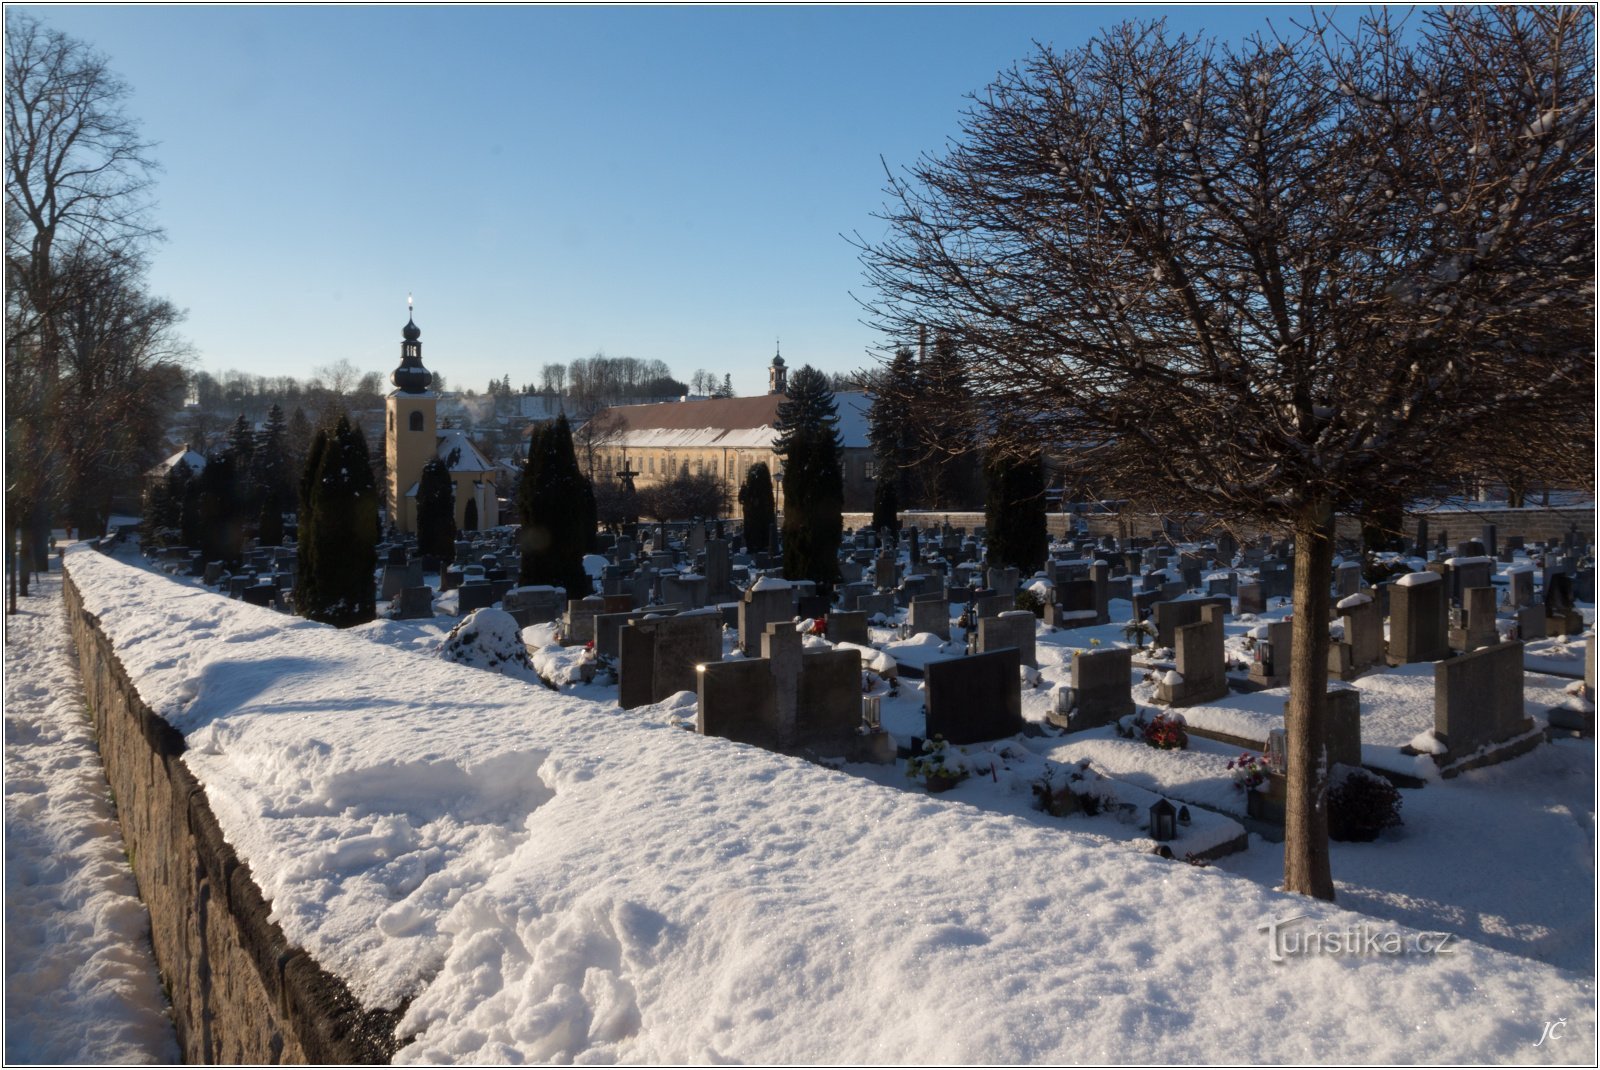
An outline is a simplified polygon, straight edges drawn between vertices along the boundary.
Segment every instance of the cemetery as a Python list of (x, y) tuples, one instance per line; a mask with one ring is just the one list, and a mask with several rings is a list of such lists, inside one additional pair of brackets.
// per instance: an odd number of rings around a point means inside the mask
[[(262, 888), (288, 938), (344, 979), (360, 1004), (385, 1007), (414, 995), (396, 1031), (425, 1038), (406, 1053), (442, 1059), (426, 1037), (462, 1012), (443, 992), (447, 979), (478, 969), (444, 903), (499, 869), (508, 895), (542, 879), (514, 864), (535, 844), (524, 833), (600, 789), (639, 808), (628, 821), (608, 802), (604, 842), (540, 852), (540, 866), (600, 873), (618, 850), (658, 855), (630, 820), (679, 820), (711, 850), (704, 861), (770, 857), (742, 831), (720, 848), (713, 828), (737, 829), (762, 808), (760, 784), (801, 779), (841, 802), (862, 790), (906, 819), (849, 827), (852, 840), (947, 835), (972, 822), (1007, 821), (1007, 837), (1090, 837), (1144, 877), (1150, 864), (1183, 873), (1186, 895), (1238, 895), (1206, 870), (1235, 875), (1267, 898), (1281, 875), (1287, 663), (1293, 607), (1278, 575), (1293, 570), (1292, 546), (1075, 537), (1054, 540), (1048, 567), (1031, 578), (982, 567), (983, 531), (922, 533), (921, 561), (910, 561), (913, 534), (847, 533), (840, 558), (862, 567), (827, 600), (809, 582), (786, 580), (776, 555), (746, 553), (737, 533), (710, 540), (687, 528), (616, 539), (584, 561), (593, 591), (515, 586), (515, 529), (490, 530), (458, 542), (454, 561), (423, 561), (403, 538), (381, 549), (377, 620), (336, 634), (284, 614), (285, 599), (248, 593), (291, 586), (282, 551), (250, 551), (240, 577), (181, 553), (75, 554), (67, 564), (153, 709), (188, 739), (184, 760), (202, 782), (264, 807), (227, 813), (228, 838), (272, 876)], [(1341, 906), (1402, 927), (1448, 930), (1503, 968), (1592, 972), (1593, 922), (1557, 898), (1518, 896), (1468, 879), (1474, 866), (1538, 867), (1537, 852), (1578, 833), (1545, 814), (1529, 781), (1590, 769), (1593, 731), (1593, 606), (1572, 599), (1570, 578), (1593, 568), (1590, 549), (1527, 544), (1490, 563), (1430, 546), (1388, 556), (1377, 587), (1341, 558), (1332, 573), (1326, 757), (1337, 799), (1393, 796), (1385, 813), (1335, 813), (1334, 868)], [(546, 905), (566, 919), (613, 917), (583, 940), (620, 940), (625, 965), (660, 940), (664, 904), (595, 899), (573, 885)], [(351, 645), (373, 649), (372, 669), (318, 683), (297, 701), (250, 665), (352, 660)], [(301, 843), (281, 823), (330, 808), (369, 816)], [(152, 599), (149, 584), (178, 585), (164, 625), (133, 612), (119, 633), (117, 606)], [(643, 1051), (566, 1029), (547, 1052)], [(288, 795), (272, 784), (322, 747), (336, 757)], [(330, 881), (351, 904), (346, 936), (319, 926)], [(618, 973), (582, 1012), (629, 1014)], [(240, 631), (264, 638), (233, 669), (218, 639)], [(182, 656), (161, 658), (163, 627), (192, 614)], [(565, 975), (546, 970), (517, 975), (553, 998)], [(310, 712), (345, 693), (368, 696), (332, 718)], [(698, 587), (708, 561), (727, 576), (720, 598)], [(562, 940), (561, 928), (535, 928), (533, 940)], [(379, 678), (409, 680), (378, 699)], [(1027, 591), (1040, 611), (1010, 609)], [(1290, 915), (1307, 901), (1258, 908)]]

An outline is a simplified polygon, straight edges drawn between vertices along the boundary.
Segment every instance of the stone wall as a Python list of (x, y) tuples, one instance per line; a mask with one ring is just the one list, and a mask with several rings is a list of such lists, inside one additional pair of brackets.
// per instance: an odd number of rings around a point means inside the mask
[[(1468, 510), (1439, 510), (1405, 515), (1404, 525), (1407, 538), (1415, 537), (1418, 520), (1427, 517), (1431, 541), (1444, 531), (1453, 543), (1477, 537), (1484, 524), (1496, 524), (1498, 540), (1519, 535), (1530, 542), (1562, 539), (1574, 523), (1590, 542), (1594, 541), (1596, 512), (1594, 506)], [(1080, 515), (1095, 538), (1103, 535), (1145, 537), (1163, 530), (1164, 520), (1189, 521), (1190, 536), (1198, 537), (1208, 528), (1203, 519), (1138, 512), (1119, 513), (1047, 514), (1047, 528), (1052, 537), (1066, 537), (1074, 520)], [(915, 525), (925, 530), (948, 522), (954, 527), (972, 530), (986, 523), (983, 512), (915, 512), (899, 513), (903, 525)], [(1360, 539), (1359, 523), (1355, 518), (1341, 515), (1336, 521), (1339, 539)], [(857, 529), (870, 525), (871, 513), (845, 513), (844, 528)], [(1232, 524), (1234, 535), (1249, 540), (1266, 530), (1256, 526)], [(1286, 537), (1288, 532), (1273, 532)]]
[(171, 1002), (184, 1058), (189, 1063), (388, 1063), (398, 1045), (393, 1036), (400, 1011), (364, 1011), (341, 982), (283, 937), (249, 870), (225, 841), (203, 789), (182, 760), (184, 738), (145, 704), (68, 574), (63, 583), (68, 615), (107, 777), (114, 793), (124, 838), (140, 893), (150, 913), (154, 951)]

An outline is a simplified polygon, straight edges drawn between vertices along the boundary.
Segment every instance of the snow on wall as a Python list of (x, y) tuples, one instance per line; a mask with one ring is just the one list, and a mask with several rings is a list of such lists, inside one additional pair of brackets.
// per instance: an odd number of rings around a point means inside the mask
[(1423, 1061), (1558, 1060), (1575, 1048), (1534, 1047), (1546, 1019), (1563, 1014), (1572, 1043), (1594, 1044), (1592, 979), (1461, 942), (1448, 955), (1312, 956), (1273, 964), (1263, 925), (1277, 918), (1338, 933), (1374, 920), (1231, 877), (1139, 854), (1053, 819), (1026, 820), (881, 786), (805, 762), (668, 727), (665, 706), (623, 712), (247, 606), (84, 552), (69, 552), (67, 565), (147, 702), (187, 735), (186, 762), (204, 784), (228, 840), (249, 863), (283, 930), (372, 1005), (414, 997), (401, 1029), (417, 1036), (396, 1061), (861, 1062), (1233, 1061)]

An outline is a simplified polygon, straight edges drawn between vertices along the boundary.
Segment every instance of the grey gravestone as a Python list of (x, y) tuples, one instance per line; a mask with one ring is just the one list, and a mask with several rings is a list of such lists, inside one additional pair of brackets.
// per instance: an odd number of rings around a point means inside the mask
[(1266, 611), (1266, 601), (1261, 583), (1242, 583), (1237, 586), (1238, 612), (1241, 615), (1249, 614), (1258, 615)]
[(434, 617), (433, 604), (433, 593), (432, 588), (422, 585), (407, 587), (401, 590), (391, 606), (391, 616), (395, 619), (426, 619)]
[(1267, 638), (1257, 640), (1249, 672), (1250, 682), (1267, 688), (1283, 686), (1289, 682), (1293, 627), (1291, 621), (1280, 621), (1266, 624)]
[(874, 593), (872, 584), (863, 582), (855, 582), (842, 585), (839, 589), (839, 598), (841, 607), (845, 610), (852, 611), (858, 609), (858, 602), (861, 597)]
[(667, 574), (660, 576), (660, 587), (662, 600), (669, 603), (683, 604), (693, 608), (700, 608), (708, 603), (708, 579), (702, 576)]
[(1045, 606), (1043, 619), (1048, 626), (1060, 629), (1070, 629), (1093, 626), (1102, 623), (1093, 610), (1070, 610), (1058, 604), (1052, 603)]
[[(1350, 646), (1350, 671), (1359, 672), (1383, 660), (1384, 654), (1383, 621), (1378, 603), (1369, 595), (1360, 596), (1350, 605), (1343, 607), (1344, 642)], [(1366, 597), (1367, 601), (1359, 601), (1360, 597)]]
[(1545, 607), (1541, 604), (1532, 604), (1516, 610), (1516, 618), (1518, 622), (1518, 638), (1524, 642), (1547, 637)]
[[(502, 608), (516, 619), (521, 628), (552, 622), (561, 616), (567, 601), (561, 589), (545, 585), (532, 585), (524, 587), (511, 588), (503, 592), (498, 600), (502, 602)], [(463, 586), (463, 598), (468, 588)], [(497, 584), (489, 584), (491, 591)]]
[(491, 607), (494, 603), (492, 586), (484, 581), (462, 583), (458, 590), (458, 615), (464, 617), (474, 610)]
[(219, 584), (227, 573), (224, 562), (219, 560), (205, 563), (202, 581), (206, 586), (215, 586)]
[(720, 614), (696, 613), (641, 621), (622, 627), (619, 637), (619, 706), (626, 709), (660, 701), (679, 691), (697, 691), (699, 684), (695, 665), (720, 661), (722, 651)]
[(1499, 639), (1496, 621), (1496, 592), (1494, 588), (1486, 586), (1467, 588), (1463, 593), (1462, 625), (1458, 628), (1451, 628), (1449, 634), (1449, 644), (1453, 651), (1469, 651), (1496, 643)]
[(1017, 648), (1022, 664), (1037, 668), (1036, 646), (1035, 639), (1037, 620), (1029, 610), (1011, 610), (990, 618), (979, 618), (977, 633), (977, 652), (984, 653), (1009, 647)]
[(925, 737), (941, 736), (953, 746), (1003, 738), (1022, 732), (1020, 662), (1017, 650), (1007, 649), (966, 657), (929, 662), (925, 667), (926, 720)]
[(1175, 631), (1179, 627), (1200, 622), (1203, 618), (1203, 609), (1208, 606), (1219, 607), (1225, 615), (1231, 608), (1231, 599), (1224, 597), (1207, 597), (1177, 601), (1162, 601), (1154, 604), (1153, 612), (1157, 630), (1157, 646), (1173, 647), (1175, 643)]
[(865, 646), (870, 644), (867, 622), (867, 614), (859, 611), (837, 611), (829, 614), (826, 619), (826, 636), (829, 641), (837, 643), (842, 642)]
[(1390, 628), (1388, 660), (1391, 665), (1438, 660), (1449, 656), (1444, 599), (1446, 586), (1442, 581), (1426, 579), (1438, 573), (1426, 572), (1412, 574), (1390, 585)]
[(759, 582), (746, 591), (739, 607), (739, 626), (740, 648), (749, 656), (756, 656), (763, 636), (769, 623), (792, 621), (794, 616), (793, 601), (794, 593), (788, 582), (767, 580)]
[(1532, 565), (1512, 566), (1507, 574), (1508, 584), (1508, 603), (1511, 609), (1518, 610), (1534, 604), (1534, 574)]
[(1131, 694), (1132, 650), (1125, 648), (1095, 650), (1075, 650), (1072, 661), (1072, 686), (1076, 694), (1076, 709), (1069, 726), (1074, 729), (1086, 729), (1114, 723), (1122, 717), (1133, 714), (1136, 708)]
[(1203, 608), (1201, 623), (1179, 626), (1175, 633), (1176, 672), (1182, 679), (1172, 682), (1165, 676), (1158, 676), (1157, 700), (1166, 705), (1180, 707), (1200, 704), (1226, 696), (1229, 689), (1225, 673), (1223, 621), (1226, 611), (1223, 606), (1209, 605)]
[(909, 622), (913, 634), (931, 633), (947, 641), (950, 637), (950, 619), (948, 602), (942, 600), (913, 602), (910, 607)]
[(1447, 755), (1440, 764), (1472, 755), (1481, 748), (1501, 743), (1529, 731), (1534, 725), (1524, 712), (1523, 643), (1514, 641), (1489, 647), (1442, 662), (1435, 667), (1435, 736), (1447, 747)]
[(1481, 541), (1484, 547), (1484, 552), (1491, 557), (1498, 554), (1497, 543), (1497, 529), (1495, 524), (1487, 523), (1482, 526), (1481, 535)]
[(986, 617), (994, 617), (1015, 607), (1015, 595), (997, 593), (976, 598), (973, 603), (974, 619), (982, 619)]
[(1450, 562), (1451, 568), (1450, 576), (1452, 600), (1458, 604), (1464, 604), (1464, 592), (1473, 588), (1481, 588), (1490, 586), (1493, 573), (1493, 563), (1489, 558), (1481, 556), (1464, 558), (1455, 558)]
[(998, 595), (1016, 596), (1019, 579), (1019, 570), (1013, 566), (1003, 568), (990, 568), (987, 572), (987, 583)]
[(1359, 593), (1361, 586), (1361, 564), (1357, 562), (1343, 562), (1335, 569), (1334, 580), (1334, 596), (1336, 600), (1344, 598)]
[(592, 595), (587, 598), (567, 601), (562, 631), (568, 642), (579, 644), (587, 643), (595, 640), (595, 619), (605, 608), (605, 600), (602, 596)]
[(855, 608), (859, 611), (865, 613), (870, 617), (880, 615), (886, 618), (892, 618), (896, 611), (893, 595), (886, 593), (879, 594), (863, 594), (857, 600)]
[(706, 600), (712, 602), (731, 601), (736, 595), (731, 583), (731, 566), (729, 546), (726, 540), (715, 539), (707, 542), (705, 548)]
[(875, 566), (875, 581), (879, 590), (893, 590), (898, 586), (899, 578), (895, 554), (891, 551), (886, 551), (878, 556)]
[(1224, 575), (1211, 575), (1206, 578), (1206, 594), (1213, 596), (1223, 596), (1231, 598), (1236, 595), (1238, 586), (1236, 574), (1230, 572)]
[(267, 584), (257, 584), (244, 588), (241, 594), (242, 600), (247, 604), (264, 607), (271, 606), (278, 594), (278, 589), (275, 585)]

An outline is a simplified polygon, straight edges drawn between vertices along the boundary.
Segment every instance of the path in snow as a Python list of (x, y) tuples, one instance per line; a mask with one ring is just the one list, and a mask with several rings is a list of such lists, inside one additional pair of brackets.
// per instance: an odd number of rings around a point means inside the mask
[(73, 645), (65, 625), (59, 573), (37, 578), (33, 596), (19, 600), (19, 613), (7, 618), (4, 674), (6, 1063), (175, 1063), (181, 1056), (150, 948), (150, 922), (124, 854), (123, 842), (85, 706)]

